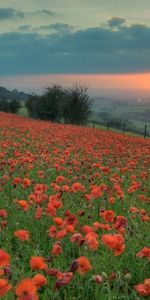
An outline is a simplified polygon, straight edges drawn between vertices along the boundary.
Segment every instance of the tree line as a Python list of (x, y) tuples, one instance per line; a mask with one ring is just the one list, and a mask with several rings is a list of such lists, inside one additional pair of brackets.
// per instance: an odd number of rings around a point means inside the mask
[(33, 95), (29, 97), (25, 104), (28, 111), (31, 117), (45, 120), (49, 120), (53, 122), (61, 122), (75, 124), (84, 124), (87, 120), (91, 112), (92, 101), (89, 96), (87, 92), (88, 89), (86, 87), (78, 86), (77, 85), (71, 88), (65, 88), (60, 85), (53, 85), (45, 89), (43, 95)]
[(0, 111), (13, 113), (17, 113), (19, 109), (21, 106), (21, 105), (20, 101), (16, 99), (10, 100), (8, 100), (3, 97), (4, 98), (0, 99)]

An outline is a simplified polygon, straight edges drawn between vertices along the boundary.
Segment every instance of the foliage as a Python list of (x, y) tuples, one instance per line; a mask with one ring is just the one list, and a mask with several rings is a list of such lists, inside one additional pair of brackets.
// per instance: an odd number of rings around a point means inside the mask
[(90, 108), (91, 108), (92, 101), (89, 97), (87, 93), (87, 88), (86, 88), (79, 86), (74, 86), (74, 87), (67, 90), (66, 89), (66, 94), (64, 106), (63, 111), (63, 116), (66, 122), (73, 124), (83, 124), (87, 121), (89, 116), (91, 112)]
[(90, 113), (91, 100), (87, 93), (87, 89), (80, 86), (76, 86), (68, 89), (64, 88), (59, 85), (53, 85), (47, 88), (43, 94), (44, 95), (38, 96), (34, 95), (29, 98), (26, 103), (26, 106), (29, 112), (32, 117), (36, 117), (45, 120), (58, 121), (62, 120), (67, 123), (78, 124), (85, 123), (87, 120)]
[(21, 107), (21, 104), (19, 100), (15, 99), (13, 101), (12, 99), (9, 103), (9, 108), (10, 112), (14, 113), (15, 115)]
[(0, 100), (0, 111), (7, 112), (9, 112), (9, 101), (4, 98), (3, 98), (1, 99)]
[(20, 101), (16, 99), (10, 100), (10, 101), (4, 98), (0, 99), (0, 111), (6, 112), (17, 113), (21, 106), (21, 105)]

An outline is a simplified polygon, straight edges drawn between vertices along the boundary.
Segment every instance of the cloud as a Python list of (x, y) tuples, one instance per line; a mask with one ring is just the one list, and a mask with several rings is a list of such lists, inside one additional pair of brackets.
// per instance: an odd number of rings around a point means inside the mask
[(16, 10), (15, 9), (10, 7), (11, 8), (0, 8), (0, 21), (9, 19), (20, 18), (24, 18), (25, 16), (25, 15), (22, 11)]
[(61, 33), (68, 32), (69, 32), (74, 29), (74, 27), (68, 24), (64, 23), (56, 23), (54, 24), (46, 25), (35, 28), (37, 31), (40, 30), (53, 30), (57, 32), (63, 32)]
[(117, 26), (117, 28), (122, 26), (123, 24), (124, 26), (125, 20), (126, 19), (119, 17), (114, 17), (110, 19), (107, 21), (108, 26), (111, 28), (116, 28)]
[(0, 8), (0, 21), (2, 21), (10, 19), (14, 19), (30, 17), (34, 16), (38, 16), (55, 17), (60, 16), (57, 12), (49, 10), (40, 10), (28, 12), (24, 12), (19, 10), (17, 10), (11, 7), (7, 8)]
[(150, 71), (150, 38), (150, 28), (140, 24), (134, 24), (130, 26), (120, 26), (115, 30), (109, 27), (102, 27), (88, 28), (84, 30), (71, 31), (70, 25), (57, 23), (50, 26), (50, 28), (54, 28), (56, 32), (48, 34), (43, 34), (36, 32), (14, 32), (2, 34), (0, 36), (0, 66), (1, 64), (0, 73), (2, 75), (24, 74), (59, 73), (126, 73)]
[(28, 33), (31, 32), (37, 32), (35, 33), (43, 31), (46, 32), (52, 32), (63, 33), (61, 34), (67, 33), (75, 29), (75, 27), (68, 24), (62, 23), (53, 23), (55, 24), (44, 25), (37, 27), (32, 27), (32, 26), (28, 24), (22, 25), (24, 26), (19, 26), (17, 30), (20, 32)]
[(23, 25), (19, 27), (18, 30), (21, 31), (25, 32), (31, 29), (33, 27), (30, 25)]
[(48, 10), (38, 10), (36, 11), (35, 11), (27, 13), (27, 14), (32, 16), (36, 15), (39, 16), (44, 15), (49, 17), (53, 17), (60, 16), (57, 12)]

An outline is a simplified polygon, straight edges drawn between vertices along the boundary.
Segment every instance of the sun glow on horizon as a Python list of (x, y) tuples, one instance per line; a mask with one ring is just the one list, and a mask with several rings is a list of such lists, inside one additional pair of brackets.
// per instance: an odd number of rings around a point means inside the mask
[(5, 86), (9, 88), (16, 88), (24, 90), (35, 91), (42, 91), (46, 87), (52, 84), (60, 84), (64, 86), (71, 86), (75, 84), (78, 84), (86, 86), (92, 91), (116, 91), (135, 91), (150, 92), (150, 73), (135, 73), (133, 74), (48, 74), (30, 75), (10, 76), (4, 77), (0, 77), (1, 85)]

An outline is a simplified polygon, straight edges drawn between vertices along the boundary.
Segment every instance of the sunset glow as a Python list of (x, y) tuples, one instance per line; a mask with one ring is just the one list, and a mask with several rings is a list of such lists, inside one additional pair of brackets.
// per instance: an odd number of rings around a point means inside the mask
[(38, 90), (40, 93), (43, 89), (51, 84), (61, 84), (65, 86), (71, 86), (75, 84), (82, 84), (88, 86), (89, 90), (94, 91), (100, 92), (100, 91), (104, 92), (109, 90), (114, 92), (119, 90), (119, 92), (123, 91), (138, 92), (146, 93), (150, 91), (150, 73), (145, 73), (141, 74), (53, 74), (22, 76), (4, 77), (2, 80), (0, 77), (1, 84), (11, 87), (12, 89), (17, 87), (27, 91), (33, 90)]

